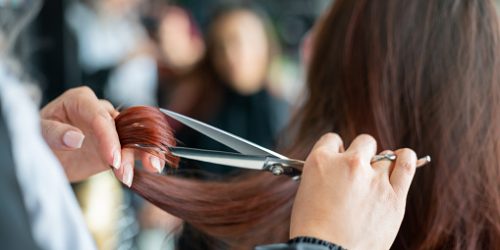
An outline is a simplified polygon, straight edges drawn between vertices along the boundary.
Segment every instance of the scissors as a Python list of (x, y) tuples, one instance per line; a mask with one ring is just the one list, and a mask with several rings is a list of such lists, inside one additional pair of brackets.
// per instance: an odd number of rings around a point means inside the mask
[[(180, 114), (175, 112), (160, 108), (159, 110), (169, 117), (199, 132), (204, 135), (233, 149), (239, 153), (226, 152), (183, 147), (170, 147), (170, 152), (175, 156), (183, 158), (215, 164), (246, 169), (268, 171), (275, 175), (286, 175), (298, 179), (302, 172), (304, 161), (289, 158), (278, 153), (232, 134), (192, 118)], [(379, 154), (372, 158), (371, 163), (383, 160), (396, 161), (396, 154)], [(430, 157), (427, 156), (418, 160), (417, 165), (424, 165), (430, 162)]]

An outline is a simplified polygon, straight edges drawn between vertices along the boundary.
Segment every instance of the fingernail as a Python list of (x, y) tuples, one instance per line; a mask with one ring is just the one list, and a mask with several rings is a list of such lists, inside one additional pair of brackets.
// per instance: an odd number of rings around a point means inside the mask
[(65, 133), (63, 137), (63, 142), (67, 147), (75, 149), (81, 148), (82, 145), (85, 137), (82, 133), (70, 130)]
[(159, 172), (157, 173), (161, 173), (163, 169), (163, 166), (161, 166), (161, 162), (160, 161), (157, 157), (153, 156), (150, 157), (150, 162), (154, 168)]
[(115, 169), (119, 169), (120, 168), (121, 158), (121, 154), (120, 150), (115, 150), (113, 154), (113, 166)]
[(129, 187), (131, 187), (133, 179), (133, 172), (132, 165), (129, 163), (127, 163), (127, 164), (123, 166), (124, 170), (123, 180), (122, 180), (124, 184), (128, 186)]

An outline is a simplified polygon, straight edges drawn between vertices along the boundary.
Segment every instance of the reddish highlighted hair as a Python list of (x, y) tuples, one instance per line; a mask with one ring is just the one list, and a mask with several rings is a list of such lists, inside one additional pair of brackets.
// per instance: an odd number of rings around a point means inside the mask
[[(238, 248), (247, 249), (257, 243), (271, 243), (279, 239), (286, 239), (288, 232), (287, 228), (291, 207), (297, 184), (288, 177), (276, 177), (266, 173), (252, 173), (222, 182), (193, 180), (170, 176), (163, 176), (136, 169), (132, 189), (147, 200), (166, 211), (184, 220), (201, 233), (212, 239), (209, 244), (216, 249), (225, 248)], [(172, 167), (177, 167), (179, 159), (171, 155), (168, 147), (175, 146), (176, 141), (165, 115), (157, 108), (141, 106), (124, 109), (115, 120), (118, 133), (122, 147), (138, 149), (157, 156), (165, 160)]]
[(156, 156), (164, 160), (169, 165), (176, 168), (180, 159), (170, 154), (170, 147), (176, 145), (176, 141), (171, 128), (168, 123), (166, 116), (157, 108), (144, 106), (138, 106), (136, 107), (131, 107), (124, 110), (116, 117), (115, 122), (120, 141), (122, 148), (132, 148), (143, 151)]

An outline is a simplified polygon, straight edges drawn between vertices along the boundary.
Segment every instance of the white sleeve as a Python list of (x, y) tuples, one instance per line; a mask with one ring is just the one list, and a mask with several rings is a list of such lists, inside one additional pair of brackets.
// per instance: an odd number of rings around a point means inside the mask
[(43, 139), (41, 133), (39, 113), (37, 108), (27, 95), (19, 81), (0, 64), (0, 98), (2, 111), (11, 140), (16, 173), (30, 221), (34, 238), (37, 244), (43, 249), (57, 250), (70, 249), (97, 249), (86, 227), (75, 197), (63, 170), (59, 162)]

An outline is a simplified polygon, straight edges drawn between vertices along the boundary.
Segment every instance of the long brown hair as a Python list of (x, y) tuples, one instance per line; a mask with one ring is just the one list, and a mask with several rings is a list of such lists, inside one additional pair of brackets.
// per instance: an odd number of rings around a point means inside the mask
[(305, 152), (302, 141), (309, 145), (324, 132), (335, 131), (348, 142), (360, 133), (368, 133), (374, 136), (382, 149), (413, 148), (419, 155), (430, 154), (434, 160), (431, 166), (417, 171), (408, 199), (406, 214), (399, 234), (393, 247), (397, 249), (473, 249), (500, 248), (500, 153), (499, 149), (500, 131), (500, 79), (497, 71), (499, 67), (499, 30), (495, 8), (490, 0), (468, 0), (408, 1), (338, 0), (323, 22), (315, 39), (315, 50), (309, 72), (308, 86), (309, 94), (304, 106), (298, 114), (299, 133), (295, 145)]
[[(487, 0), (435, 0), (431, 1), (371, 0), (337, 0), (324, 18), (316, 36), (307, 87), (308, 93), (305, 104), (298, 112), (292, 130), (297, 134), (292, 152), (297, 159), (305, 157), (313, 143), (326, 131), (338, 132), (347, 144), (359, 133), (369, 133), (376, 137), (381, 149), (412, 148), (420, 155), (430, 154), (433, 158), (431, 166), (418, 170), (408, 197), (407, 210), (401, 229), (393, 246), (394, 249), (500, 249), (500, 120), (500, 77), (496, 72), (500, 65), (499, 29), (493, 3)], [(263, 173), (245, 176), (230, 181), (213, 183), (159, 176), (137, 171), (132, 189), (161, 208), (183, 219), (199, 231), (220, 241), (226, 247), (249, 248), (253, 245), (286, 240), (290, 210), (298, 184), (286, 178), (280, 178)]]

